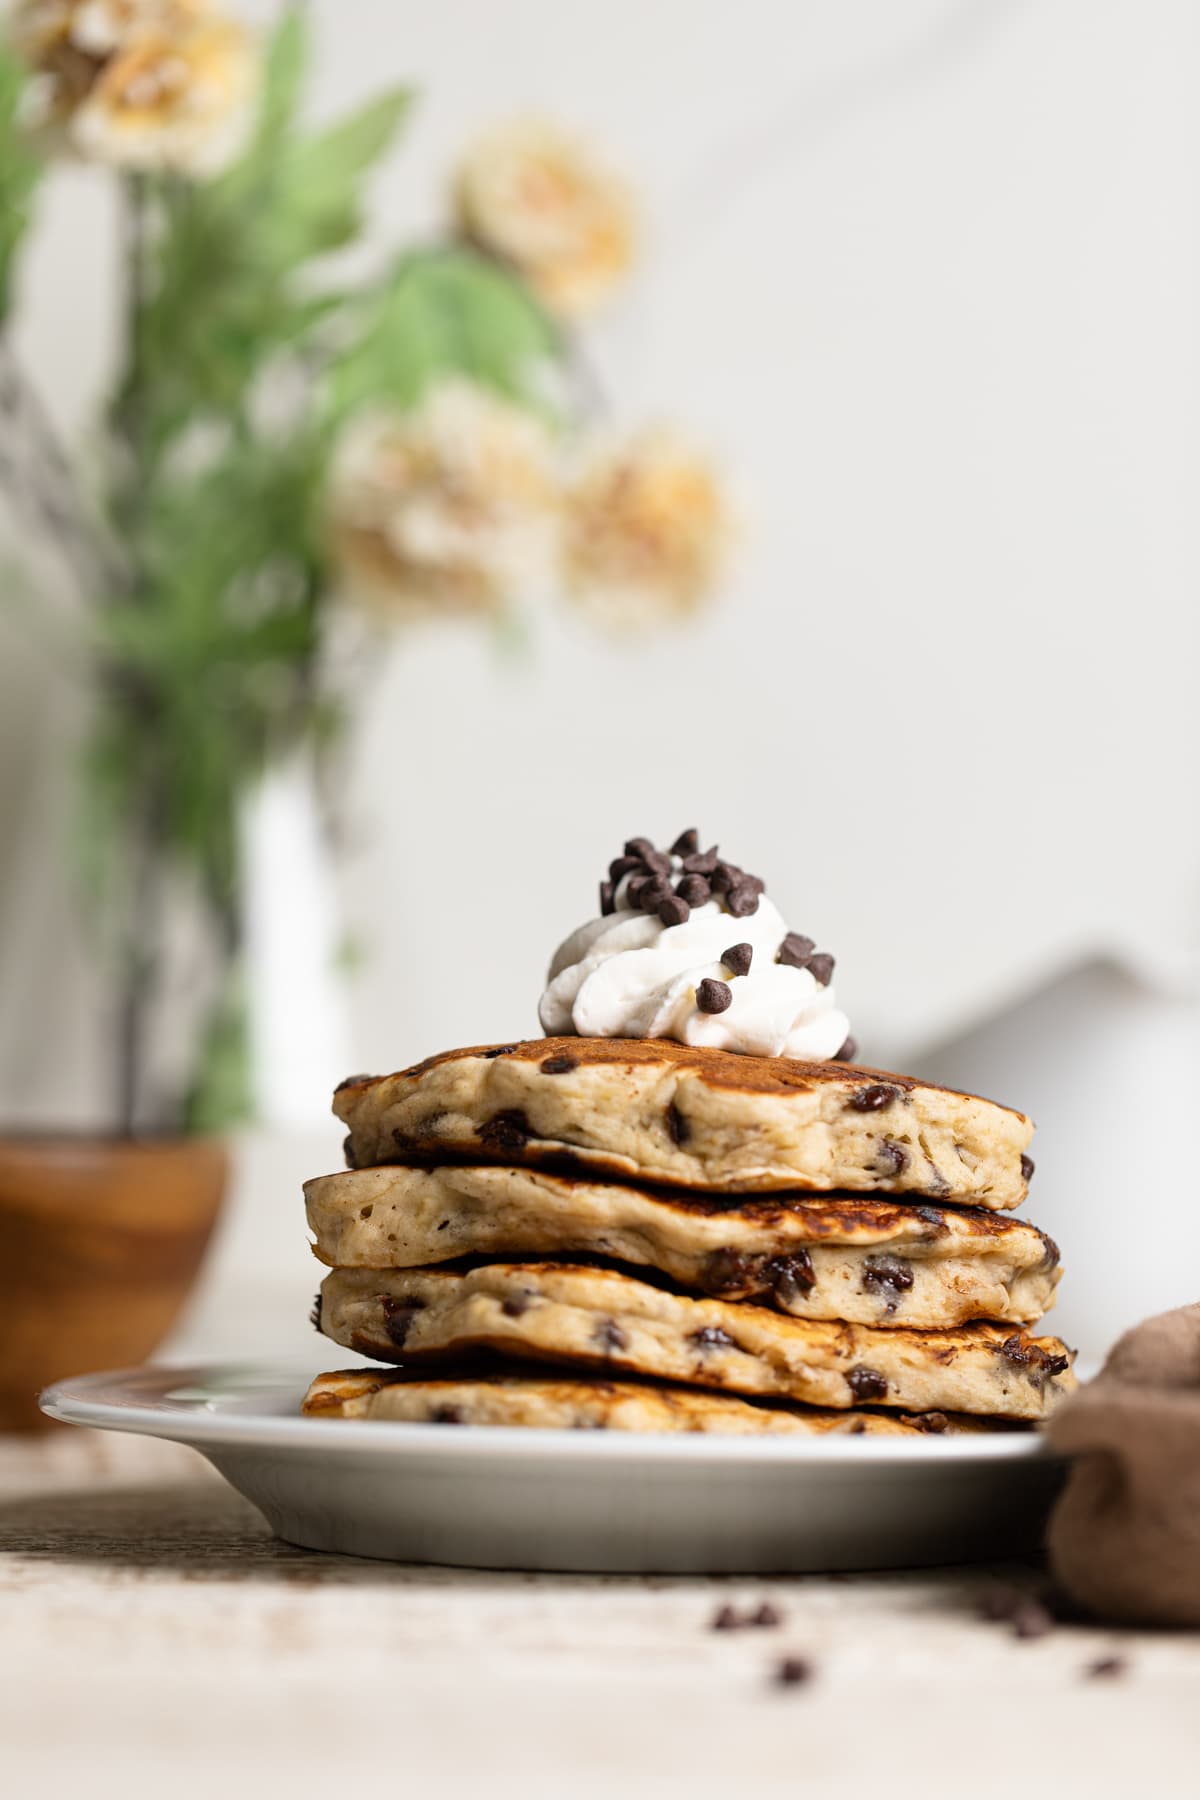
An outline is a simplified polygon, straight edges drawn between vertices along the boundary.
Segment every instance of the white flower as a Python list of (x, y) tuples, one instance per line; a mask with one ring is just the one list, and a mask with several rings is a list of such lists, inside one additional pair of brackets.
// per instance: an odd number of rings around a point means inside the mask
[(595, 163), (587, 149), (546, 122), (530, 119), (493, 128), (471, 147), (459, 170), (456, 187), (457, 206), (463, 229), (478, 245), (512, 263), (551, 310), (573, 317), (592, 309), (625, 273), (631, 260), (633, 235), (632, 210), (624, 184)]
[(84, 158), (132, 169), (211, 173), (241, 147), (259, 69), (251, 39), (239, 24), (215, 12), (204, 0), (27, 0), (14, 19), (15, 40), (35, 72), (37, 109), (32, 123), (57, 131), (68, 148)]
[(466, 381), (452, 380), (435, 387), (414, 412), (367, 415), (353, 423), (336, 457), (331, 487), (331, 528), (335, 550), (348, 590), (387, 609), (494, 613), (543, 584), (553, 544), (558, 494), (552, 440), (541, 421)]
[(732, 531), (731, 512), (714, 467), (666, 431), (648, 431), (622, 447), (597, 449), (564, 500), (564, 566), (569, 595), (601, 623), (627, 630), (694, 613), (720, 577)]

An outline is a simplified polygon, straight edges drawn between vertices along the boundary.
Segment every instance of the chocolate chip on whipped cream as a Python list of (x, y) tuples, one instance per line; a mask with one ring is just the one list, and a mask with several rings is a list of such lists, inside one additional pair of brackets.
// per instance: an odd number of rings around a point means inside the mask
[[(663, 1038), (750, 1055), (818, 1061), (847, 1056), (854, 1048), (832, 987), (833, 957), (816, 951), (814, 939), (790, 931), (759, 877), (721, 855), (717, 845), (701, 851), (699, 833), (693, 827), (677, 837), (668, 853), (643, 836), (628, 839), (601, 887), (601, 914), (570, 935), (555, 954), (538, 1013), (548, 1036)], [(730, 919), (738, 920), (740, 938), (731, 946)]]

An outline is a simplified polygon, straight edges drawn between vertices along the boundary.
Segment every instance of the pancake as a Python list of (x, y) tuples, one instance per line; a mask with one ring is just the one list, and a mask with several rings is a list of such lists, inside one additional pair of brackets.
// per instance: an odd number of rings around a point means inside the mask
[(983, 1432), (1000, 1428), (991, 1421), (956, 1415), (892, 1415), (879, 1411), (842, 1412), (829, 1409), (762, 1405), (696, 1389), (625, 1381), (615, 1382), (507, 1374), (429, 1379), (390, 1370), (328, 1372), (314, 1378), (303, 1403), (303, 1412), (312, 1417), (544, 1429), (611, 1430), (640, 1433), (700, 1433), (734, 1435), (858, 1435), (918, 1437)]
[(1019, 1205), (1026, 1195), (1031, 1121), (991, 1102), (891, 1073), (851, 1065), (758, 1058), (660, 1040), (619, 1040), (565, 1037), (453, 1051), (391, 1076), (351, 1078), (334, 1095), (334, 1112), (348, 1125), (347, 1160), (355, 1169), (397, 1161), (466, 1157), (718, 1191), (757, 1192), (780, 1190), (910, 1193), (1004, 1210)]
[(546, 1359), (839, 1409), (870, 1403), (916, 1412), (943, 1411), (1040, 1420), (1075, 1384), (1070, 1372), (1071, 1353), (1055, 1338), (1034, 1338), (1006, 1326), (982, 1323), (929, 1332), (794, 1319), (762, 1306), (693, 1298), (610, 1269), (541, 1263), (491, 1263), (467, 1271), (336, 1269), (321, 1285), (319, 1327), (338, 1344), (379, 1360), (412, 1362), (489, 1348), (517, 1359)]
[(631, 1186), (563, 1177), (532, 1169), (476, 1165), (421, 1167), (390, 1165), (322, 1177), (305, 1183), (308, 1220), (320, 1259), (335, 1267), (418, 1267), (468, 1257), (555, 1259), (602, 1257), (657, 1270), (679, 1284), (727, 1299), (753, 1299), (801, 1318), (926, 1328), (958, 1325), (976, 1317), (1032, 1324), (1051, 1306), (1060, 1272), (1056, 1247), (1032, 1226), (986, 1210), (906, 1205), (875, 1197), (727, 1199), (651, 1192)]

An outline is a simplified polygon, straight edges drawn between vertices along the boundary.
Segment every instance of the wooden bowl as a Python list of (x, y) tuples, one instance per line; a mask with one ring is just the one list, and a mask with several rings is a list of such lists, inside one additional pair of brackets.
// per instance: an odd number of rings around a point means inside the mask
[(47, 1424), (37, 1407), (36, 1395), (48, 1383), (68, 1375), (141, 1363), (152, 1353), (173, 1325), (192, 1289), (224, 1197), (229, 1163), (224, 1144), (210, 1139), (110, 1140), (47, 1137), (0, 1137), (0, 1429), (33, 1430)]

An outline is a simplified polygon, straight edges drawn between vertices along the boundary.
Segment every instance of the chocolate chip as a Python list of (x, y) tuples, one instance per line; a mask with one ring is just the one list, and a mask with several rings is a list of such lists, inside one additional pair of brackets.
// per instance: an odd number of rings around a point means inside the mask
[(605, 1350), (606, 1354), (611, 1354), (616, 1351), (627, 1349), (629, 1341), (626, 1333), (613, 1319), (606, 1319), (597, 1324), (593, 1332), (593, 1340)]
[(347, 1088), (360, 1083), (373, 1081), (379, 1078), (368, 1074), (359, 1073), (349, 1076), (340, 1081), (334, 1090), (335, 1094), (340, 1093)]
[(599, 885), (599, 908), (601, 917), (610, 916), (615, 913), (616, 909), (614, 885), (611, 880), (602, 880)]
[(858, 1417), (849, 1427), (847, 1435), (864, 1435), (866, 1432), (866, 1424), (864, 1419)]
[(778, 963), (801, 968), (806, 967), (809, 959), (815, 951), (815, 942), (811, 938), (795, 933), (788, 933), (780, 945), (776, 959)]
[(1030, 1599), (1023, 1602), (1013, 1616), (1012, 1622), (1014, 1635), (1020, 1639), (1034, 1639), (1044, 1637), (1054, 1630), (1054, 1621), (1045, 1607), (1037, 1600)]
[(1044, 1245), (1043, 1267), (1048, 1270), (1057, 1267), (1061, 1259), (1059, 1247), (1055, 1241), (1046, 1233), (1035, 1227)]
[(1107, 1679), (1122, 1676), (1127, 1672), (1129, 1666), (1123, 1657), (1114, 1654), (1094, 1661), (1085, 1666), (1084, 1674), (1089, 1679)]
[(735, 1290), (741, 1290), (751, 1285), (751, 1276), (756, 1264), (754, 1260), (730, 1248), (723, 1248), (711, 1254), (706, 1261), (701, 1280), (701, 1286), (707, 1291), (715, 1294)]
[(850, 1035), (835, 1054), (832, 1060), (838, 1062), (853, 1063), (858, 1053), (858, 1042)]
[(691, 908), (697, 908), (707, 903), (711, 897), (710, 883), (700, 874), (687, 874), (676, 885), (675, 894)]
[(710, 875), (710, 884), (714, 893), (719, 894), (727, 893), (735, 884), (743, 872), (737, 865), (718, 859)]
[(717, 847), (713, 846), (706, 851), (687, 855), (682, 862), (683, 873), (711, 876), (717, 868), (720, 859)]
[(477, 1127), (477, 1135), (481, 1143), (489, 1149), (500, 1152), (518, 1153), (524, 1150), (533, 1132), (526, 1115), (520, 1109), (507, 1109), (498, 1113), (491, 1119)]
[(415, 1314), (424, 1308), (425, 1302), (416, 1296), (401, 1301), (386, 1295), (381, 1302), (388, 1338), (399, 1348), (404, 1348)]
[(670, 855), (662, 851), (654, 850), (647, 854), (644, 859), (647, 867), (650, 871), (664, 880), (669, 878), (673, 871), (672, 859)]
[(532, 1289), (524, 1289), (516, 1293), (507, 1295), (501, 1305), (501, 1311), (504, 1316), (512, 1318), (518, 1318), (524, 1315), (530, 1308), (536, 1295)]
[(742, 1624), (741, 1617), (732, 1606), (726, 1604), (721, 1607), (712, 1619), (710, 1628), (717, 1631), (728, 1631), (740, 1629)]
[(322, 1308), (323, 1302), (322, 1295), (319, 1291), (315, 1296), (310, 1313), (310, 1323), (317, 1332), (322, 1332)]
[(625, 896), (626, 902), (633, 909), (640, 910), (642, 905), (642, 897), (649, 889), (655, 885), (655, 878), (647, 873), (632, 876), (627, 884)]
[(569, 1073), (579, 1066), (577, 1059), (569, 1055), (559, 1054), (545, 1059), (540, 1063), (541, 1073), (551, 1076)]
[(431, 1415), (431, 1422), (452, 1425), (463, 1425), (466, 1421), (466, 1416), (462, 1407), (457, 1404), (440, 1404), (434, 1409)]
[(727, 893), (725, 901), (726, 910), (734, 917), (747, 917), (757, 912), (759, 905), (759, 895), (748, 883), (740, 882)]
[(1005, 1360), (1026, 1372), (1036, 1385), (1044, 1385), (1046, 1381), (1065, 1371), (1069, 1365), (1069, 1356), (1048, 1352), (1031, 1340), (1023, 1339), (1020, 1334), (1014, 1334), (1001, 1345), (1000, 1354)]
[(904, 1147), (889, 1138), (882, 1138), (878, 1144), (874, 1164), (875, 1172), (885, 1176), (890, 1175), (899, 1175), (906, 1168), (908, 1161), (908, 1154)]
[(645, 866), (640, 857), (625, 855), (615, 859), (610, 863), (608, 873), (610, 880), (616, 887), (624, 877), (635, 872), (644, 870)]
[(908, 1421), (917, 1429), (925, 1433), (939, 1435), (947, 1432), (949, 1421), (944, 1413), (935, 1411), (929, 1413), (914, 1415), (907, 1415)]
[(357, 1167), (353, 1147), (353, 1139), (351, 1134), (347, 1134), (343, 1142), (343, 1153), (346, 1166), (350, 1171)]
[(444, 1231), (449, 1228), (451, 1222), (448, 1218), (443, 1220), (438, 1224), (437, 1229), (439, 1233)]
[(1026, 1154), (1022, 1154), (1020, 1160), (1020, 1167), (1022, 1179), (1028, 1183), (1032, 1177), (1035, 1170), (1035, 1163), (1033, 1159)]
[(855, 1399), (861, 1402), (883, 1399), (888, 1392), (888, 1381), (880, 1372), (864, 1366), (858, 1366), (850, 1371), (845, 1377)]
[(664, 926), (670, 928), (686, 923), (690, 915), (690, 909), (687, 900), (671, 895), (659, 902), (657, 910), (658, 917)]
[(487, 1049), (481, 1053), (481, 1060), (491, 1060), (511, 1055), (515, 1053), (520, 1046), (514, 1042)]
[(785, 1310), (808, 1295), (814, 1287), (816, 1278), (810, 1254), (806, 1249), (802, 1248), (792, 1253), (771, 1258), (764, 1264), (763, 1272), (777, 1301)]
[(835, 959), (827, 953), (819, 953), (809, 958), (807, 967), (819, 985), (828, 986), (835, 967)]
[(899, 1303), (900, 1294), (911, 1289), (914, 1282), (914, 1273), (910, 1264), (897, 1256), (883, 1254), (869, 1256), (865, 1259), (861, 1283), (863, 1290), (886, 1297), (888, 1314), (894, 1313)]
[(736, 1348), (736, 1341), (723, 1328), (712, 1326), (704, 1326), (688, 1334), (689, 1340), (699, 1348), (705, 1350), (716, 1348)]
[(877, 1083), (858, 1089), (852, 1094), (847, 1102), (848, 1109), (863, 1113), (882, 1110), (889, 1106), (900, 1097), (902, 1090), (890, 1084)]
[(783, 1621), (782, 1615), (770, 1602), (763, 1602), (749, 1617), (747, 1622), (751, 1627), (762, 1628), (774, 1628), (780, 1626)]
[(775, 1682), (781, 1686), (796, 1686), (805, 1684), (813, 1678), (814, 1668), (809, 1660), (798, 1656), (790, 1656), (781, 1660), (776, 1666), (774, 1674)]
[(666, 1128), (669, 1136), (675, 1145), (682, 1145), (690, 1135), (690, 1127), (687, 1120), (673, 1102), (668, 1104), (665, 1113)]
[(747, 975), (752, 964), (753, 948), (748, 942), (741, 942), (731, 946), (721, 953), (721, 961), (733, 976), (742, 976)]
[(918, 1217), (924, 1222), (941, 1229), (945, 1228), (945, 1216), (938, 1209), (927, 1206), (919, 1206), (914, 1209)]
[(637, 837), (624, 842), (624, 856), (629, 857), (634, 857), (641, 861), (646, 861), (648, 857), (658, 854), (652, 841), (645, 837)]
[(731, 1005), (732, 994), (728, 985), (721, 981), (706, 977), (699, 984), (696, 990), (696, 1001), (699, 1011), (710, 1014), (720, 1014)]
[(681, 858), (689, 857), (697, 853), (699, 848), (699, 834), (695, 828), (687, 830), (680, 834), (671, 846), (671, 854)]

